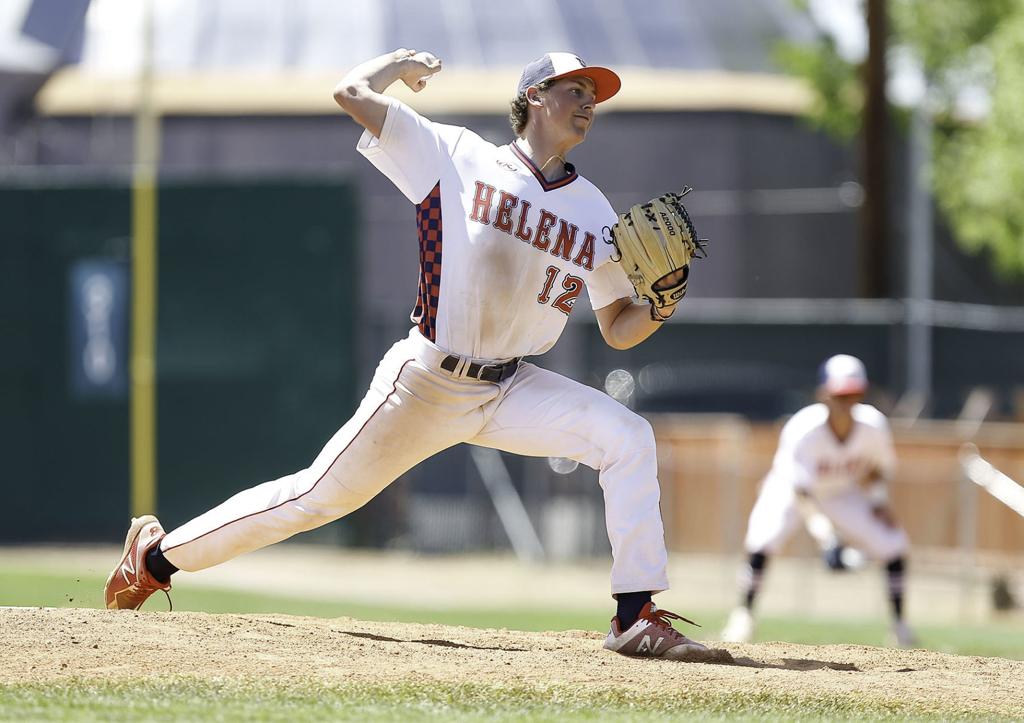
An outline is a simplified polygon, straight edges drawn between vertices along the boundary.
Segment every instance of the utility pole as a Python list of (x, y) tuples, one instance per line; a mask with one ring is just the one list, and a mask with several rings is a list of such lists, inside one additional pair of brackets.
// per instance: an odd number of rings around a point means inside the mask
[(888, 29), (886, 0), (867, 0), (868, 54), (864, 70), (865, 104), (862, 128), (862, 169), (865, 200), (862, 210), (859, 256), (859, 291), (862, 298), (887, 298), (890, 294), (890, 289), (887, 248), (887, 149), (888, 115), (886, 92), (886, 52)]
[(135, 133), (132, 194), (131, 294), (132, 298), (130, 375), (131, 383), (130, 409), (131, 443), (131, 511), (134, 516), (155, 513), (157, 479), (156, 382), (157, 264), (157, 171), (159, 163), (160, 123), (153, 99), (154, 0), (143, 0), (142, 56), (138, 82), (138, 96), (135, 115)]
[(908, 200), (907, 211), (908, 245), (906, 282), (907, 286), (906, 353), (907, 362), (906, 391), (914, 395), (924, 406), (928, 402), (932, 387), (932, 309), (934, 257), (933, 224), (929, 175), (932, 156), (932, 143), (933, 125), (927, 90), (913, 113), (910, 137)]

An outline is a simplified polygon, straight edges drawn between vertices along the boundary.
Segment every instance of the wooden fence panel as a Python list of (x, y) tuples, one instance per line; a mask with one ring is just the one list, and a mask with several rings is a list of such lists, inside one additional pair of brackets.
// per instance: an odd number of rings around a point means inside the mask
[[(1024, 519), (965, 478), (957, 458), (961, 446), (969, 437), (988, 461), (1016, 481), (1024, 480), (1024, 424), (985, 424), (969, 430), (954, 422), (926, 421), (907, 426), (896, 421), (893, 427), (899, 466), (891, 487), (893, 508), (916, 548), (973, 548), (980, 552), (1024, 554)], [(771, 464), (782, 424), (751, 424), (741, 417), (722, 415), (664, 415), (652, 419), (658, 441), (666, 537), (670, 549), (692, 552), (740, 552), (748, 516), (759, 484)], [(789, 553), (814, 554), (816, 548), (804, 532), (790, 545)]]

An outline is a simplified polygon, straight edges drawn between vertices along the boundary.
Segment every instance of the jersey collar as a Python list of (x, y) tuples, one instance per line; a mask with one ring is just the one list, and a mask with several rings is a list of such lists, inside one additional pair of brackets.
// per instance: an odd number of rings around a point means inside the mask
[(575, 167), (572, 163), (566, 162), (565, 168), (568, 174), (564, 177), (551, 182), (548, 182), (538, 166), (523, 152), (514, 140), (510, 145), (512, 151), (520, 160), (526, 164), (528, 168), (540, 184), (543, 190), (546, 192), (561, 188), (573, 182), (579, 176), (576, 172)]

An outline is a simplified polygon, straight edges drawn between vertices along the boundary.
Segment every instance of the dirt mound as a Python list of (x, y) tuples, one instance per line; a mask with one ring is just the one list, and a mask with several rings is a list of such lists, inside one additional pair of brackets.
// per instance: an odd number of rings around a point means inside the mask
[(604, 691), (610, 687), (649, 692), (655, 670), (658, 687), (719, 693), (764, 691), (801, 699), (854, 695), (882, 703), (917, 704), (948, 712), (951, 700), (961, 712), (1015, 716), (1024, 711), (1024, 661), (958, 656), (921, 650), (907, 651), (848, 645), (811, 646), (776, 643), (725, 646), (730, 653), (708, 663), (681, 663), (629, 659), (601, 650), (601, 633), (578, 631), (540, 633), (432, 625), (373, 623), (346, 618), (328, 619), (258, 614), (234, 615), (37, 608), (0, 608), (0, 684), (100, 678), (110, 680), (187, 675), (219, 680), (270, 677), (283, 681), (316, 680), (335, 684), (443, 681), (493, 685), (565, 685)]

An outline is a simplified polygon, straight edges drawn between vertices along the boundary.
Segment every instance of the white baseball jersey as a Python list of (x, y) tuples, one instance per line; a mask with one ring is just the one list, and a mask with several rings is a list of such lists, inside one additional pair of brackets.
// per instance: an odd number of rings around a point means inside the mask
[(896, 459), (888, 423), (884, 415), (871, 405), (857, 404), (852, 408), (853, 426), (846, 440), (840, 441), (828, 425), (828, 408), (820, 403), (802, 409), (788, 421), (781, 432), (779, 445), (769, 474), (772, 478), (792, 484), (794, 488), (809, 491), (816, 497), (828, 497), (859, 486), (873, 470), (885, 478), (890, 477), (895, 469)]
[(603, 241), (602, 227), (614, 225), (617, 216), (601, 192), (567, 163), (568, 176), (550, 183), (514, 142), (498, 147), (465, 128), (431, 122), (400, 101), (392, 99), (379, 139), (366, 130), (356, 148), (391, 180), (418, 209), (420, 253), (419, 292), (413, 315), (421, 333), (442, 350), (478, 359), (501, 360), (543, 353), (557, 341), (584, 285), (595, 309), (635, 293), (619, 264), (609, 263), (613, 248)]

